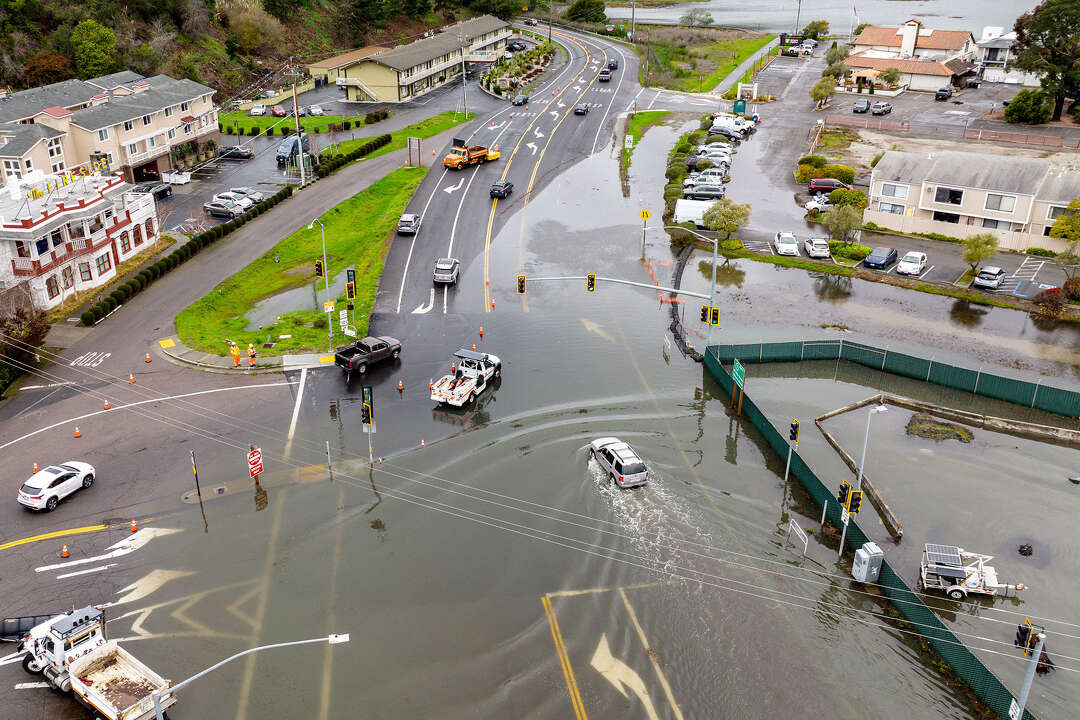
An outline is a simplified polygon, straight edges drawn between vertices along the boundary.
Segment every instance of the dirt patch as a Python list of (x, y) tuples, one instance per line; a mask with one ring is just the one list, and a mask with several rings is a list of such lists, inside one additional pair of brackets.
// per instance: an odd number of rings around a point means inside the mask
[[(855, 128), (854, 133), (860, 137), (843, 150), (848, 165), (868, 169), (874, 157), (882, 151), (891, 150), (924, 153), (937, 153), (948, 150), (1015, 157), (1046, 158), (1053, 164), (1067, 170), (1080, 170), (1080, 154), (1073, 151), (1049, 151), (1044, 148), (1029, 148), (1012, 144), (982, 143), (897, 135)], [(837, 132), (834, 128), (828, 132)]]
[(954, 439), (964, 443), (971, 443), (974, 434), (968, 429), (960, 425), (943, 421), (925, 413), (914, 413), (906, 426), (907, 434), (933, 440), (937, 442)]

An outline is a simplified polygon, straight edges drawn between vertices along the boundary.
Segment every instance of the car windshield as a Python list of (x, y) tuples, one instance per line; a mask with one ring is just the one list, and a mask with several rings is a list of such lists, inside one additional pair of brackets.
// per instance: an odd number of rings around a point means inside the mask
[(988, 280), (993, 280), (997, 278), (998, 274), (997, 272), (988, 271), (984, 270), (979, 273), (977, 277), (981, 279)]
[(788, 235), (781, 235), (779, 239), (779, 243), (791, 243), (795, 242), (794, 236)]
[(884, 257), (888, 255), (890, 251), (888, 248), (876, 248), (871, 252), (871, 256), (877, 258)]
[(28, 483), (21, 485), (20, 491), (30, 495), (36, 494), (41, 488)]
[(624, 475), (632, 475), (642, 473), (646, 471), (646, 466), (640, 462), (631, 462), (623, 465), (623, 471)]
[(914, 253), (910, 253), (905, 255), (902, 261), (906, 263), (919, 263), (921, 259), (919, 255)]
[(454, 262), (453, 260), (439, 260), (436, 264), (437, 269), (445, 270), (452, 269)]

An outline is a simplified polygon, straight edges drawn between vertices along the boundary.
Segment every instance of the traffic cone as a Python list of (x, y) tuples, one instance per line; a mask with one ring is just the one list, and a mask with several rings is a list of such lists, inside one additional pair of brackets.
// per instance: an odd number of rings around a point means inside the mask
[(397, 386), (399, 393), (403, 391), (404, 387), (403, 380), (399, 378), (399, 382)]
[(109, 402), (106, 398), (104, 401), (104, 410), (109, 410), (111, 407)]
[(151, 363), (152, 361), (151, 357), (149, 352), (147, 352), (145, 356), (145, 363)]
[(136, 522), (134, 518), (132, 518), (130, 528), (131, 532), (134, 533), (138, 530)]
[(77, 425), (76, 424), (74, 431), (74, 436), (75, 438), (79, 438), (81, 437), (81, 433)]
[(479, 335), (482, 340), (484, 333), (484, 331), (482, 325), (481, 325), (479, 329)]
[(454, 362), (452, 362), (451, 365), (451, 375), (455, 375), (456, 373), (456, 366)]
[(423, 449), (425, 446), (424, 438), (423, 437), (421, 438), (420, 447)]
[(33, 472), (35, 473), (39, 472), (39, 467), (35, 460), (33, 463)]
[(129, 383), (131, 384), (135, 384), (135, 380), (133, 374), (134, 373), (129, 373)]
[(60, 553), (60, 558), (68, 558), (70, 554), (67, 544), (63, 544), (62, 549)]
[[(433, 378), (429, 378), (429, 391), (433, 390)], [(35, 465), (36, 467), (36, 462)]]
[(472, 351), (475, 352), (476, 352), (476, 345), (474, 342), (472, 345)]
[(495, 309), (495, 300), (496, 299), (492, 298), (491, 303), (491, 308), (493, 312)]

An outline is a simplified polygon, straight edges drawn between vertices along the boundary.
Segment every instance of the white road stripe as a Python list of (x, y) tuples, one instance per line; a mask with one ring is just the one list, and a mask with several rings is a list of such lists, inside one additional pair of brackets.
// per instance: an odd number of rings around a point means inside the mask
[(307, 367), (301, 369), (301, 373), (296, 398), (288, 432), (286, 445), (284, 449), (284, 458), (288, 462), (292, 442), (296, 426), (301, 405), (301, 401), (306, 382)]
[(396, 312), (400, 313), (401, 306), (406, 279), (417, 237), (420, 231), (423, 227), (423, 219), (432, 200), (438, 190), (441, 183), (446, 176), (449, 168), (444, 168), (443, 174), (435, 185), (420, 215), (420, 227), (412, 238), (409, 251), (403, 271)]
[(63, 574), (56, 576), (56, 579), (62, 579), (102, 571), (117, 565), (117, 563), (110, 563), (105, 565), (89, 569)]
[[(603, 129), (608, 115), (621, 87), (622, 83), (629, 65), (626, 61), (626, 57), (618, 46), (614, 44), (614, 48), (622, 58), (621, 65), (624, 71), (619, 73), (619, 79), (614, 92), (597, 130), (592, 148), (590, 152), (590, 156), (594, 154), (598, 142), (599, 136)], [(611, 48), (605, 48), (605, 60), (607, 56), (607, 51)]]
[(14, 685), (14, 689), (18, 690), (21, 689), (44, 688), (50, 687), (49, 683), (45, 682), (28, 682), (24, 683), (18, 683)]
[(34, 568), (37, 573), (74, 566), (82, 565), (122, 556), (129, 554), (140, 548), (154, 538), (180, 532), (180, 529), (160, 528), (142, 528), (141, 530), (106, 548), (112, 552), (97, 556)]
[(23, 652), (17, 652), (6, 656), (0, 659), (0, 666), (11, 664), (13, 664), (20, 661), (23, 654)]
[(75, 384), (77, 381), (65, 381), (39, 385), (29, 385), (20, 387), (19, 390), (45, 389)]

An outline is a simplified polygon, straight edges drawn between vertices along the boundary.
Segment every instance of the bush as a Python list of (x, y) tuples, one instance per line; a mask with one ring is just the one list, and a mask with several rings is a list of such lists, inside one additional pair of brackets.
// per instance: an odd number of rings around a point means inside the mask
[(1004, 114), (1006, 122), (1017, 124), (1023, 123), (1032, 125), (1043, 124), (1050, 120), (1053, 110), (1053, 102), (1046, 94), (1039, 90), (1033, 89), (1024, 89), (1017, 93), (1005, 109)]
[(881, 152), (877, 153), (873, 159), (870, 164), (871, 168), (875, 168), (876, 166), (884, 156), (885, 152), (881, 151)]
[(696, 167), (699, 170), (705, 170), (710, 168), (714, 165), (712, 161), (707, 158), (697, 160)]
[(96, 322), (96, 317), (93, 311), (87, 310), (80, 316), (82, 325), (89, 327), (91, 326)]
[(818, 168), (824, 168), (828, 163), (825, 157), (818, 155), (808, 155), (801, 158), (797, 161), (797, 165), (809, 165)]
[(1080, 301), (1080, 277), (1072, 277), (1067, 279), (1063, 286), (1063, 292), (1066, 298), (1071, 301)]
[(113, 297), (109, 296), (104, 299), (101, 304), (105, 310), (104, 314), (107, 314), (112, 311), (116, 307), (117, 303)]
[(683, 198), (683, 189), (680, 183), (679, 185), (670, 185), (665, 187), (663, 194), (663, 198), (665, 202), (677, 200)]
[(350, 120), (344, 120), (342, 123), (342, 127), (344, 131), (346, 131), (350, 130), (352, 125)]
[(676, 180), (681, 178), (687, 174), (684, 166), (680, 166), (676, 164), (672, 164), (667, 169), (664, 176), (669, 180)]
[(860, 210), (865, 209), (868, 205), (868, 199), (865, 193), (860, 190), (854, 190), (838, 189), (829, 193), (829, 199), (832, 204), (838, 206), (853, 206)]
[(804, 184), (808, 183), (813, 179), (821, 176), (821, 172), (820, 169), (813, 166), (804, 164), (797, 166), (795, 173), (795, 179), (797, 183)]
[(1059, 316), (1064, 309), (1064, 301), (1063, 294), (1056, 288), (1052, 288), (1039, 293), (1034, 297), (1032, 301), (1037, 308), (1036, 312), (1042, 317), (1055, 318)]
[(256, 136), (259, 134), (259, 130), (258, 126), (254, 125), (247, 129), (247, 134), (250, 136)]
[(856, 244), (846, 244), (840, 241), (831, 240), (828, 242), (831, 254), (835, 257), (840, 257), (852, 260), (861, 261), (873, 250), (868, 246)]
[(829, 178), (833, 178), (845, 183), (850, 184), (854, 182), (855, 174), (854, 168), (845, 165), (835, 164), (829, 164), (822, 169), (823, 177)]
[(113, 290), (109, 295), (110, 298), (114, 300), (116, 305), (121, 305), (126, 298), (121, 291), (117, 290)]
[(1044, 257), (1056, 257), (1057, 253), (1047, 249), (1035, 247), (1025, 249), (1024, 253), (1030, 255)]

